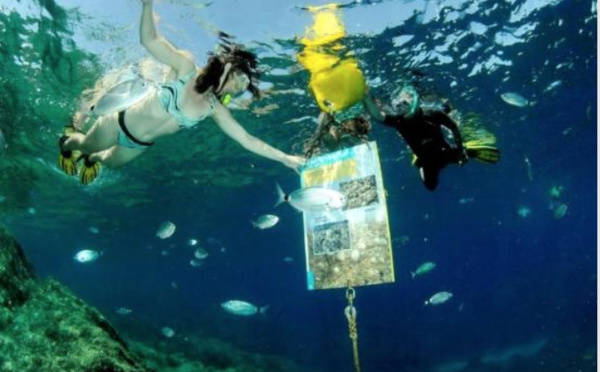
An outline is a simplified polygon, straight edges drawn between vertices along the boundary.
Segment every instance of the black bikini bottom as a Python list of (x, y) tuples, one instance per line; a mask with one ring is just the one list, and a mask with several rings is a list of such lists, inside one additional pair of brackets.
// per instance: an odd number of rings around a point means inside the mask
[[(137, 147), (135, 145), (139, 146), (146, 147), (154, 145), (154, 142), (147, 142), (141, 141), (136, 138), (130, 133), (125, 124), (124, 118), (125, 114), (125, 110), (118, 112), (118, 123), (122, 133), (125, 135), (126, 139), (132, 146), (124, 146), (131, 148)], [(123, 145), (121, 139), (119, 139), (120, 144)]]

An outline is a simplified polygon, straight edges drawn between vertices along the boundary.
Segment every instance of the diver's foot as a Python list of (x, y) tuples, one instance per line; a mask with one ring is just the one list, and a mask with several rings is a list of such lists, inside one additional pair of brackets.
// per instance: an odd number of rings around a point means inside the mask
[(83, 165), (80, 172), (80, 180), (82, 184), (87, 185), (94, 181), (100, 173), (100, 162), (95, 162), (90, 160), (89, 155), (82, 155), (78, 160), (83, 160)]

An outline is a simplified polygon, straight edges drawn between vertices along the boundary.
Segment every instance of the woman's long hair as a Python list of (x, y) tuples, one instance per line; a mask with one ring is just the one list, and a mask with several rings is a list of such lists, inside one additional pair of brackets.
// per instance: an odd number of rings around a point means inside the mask
[(237, 71), (243, 73), (248, 77), (250, 82), (247, 90), (251, 92), (254, 98), (260, 98), (260, 93), (257, 86), (260, 75), (258, 68), (257, 58), (255, 54), (243, 49), (241, 46), (230, 41), (231, 36), (221, 32), (219, 35), (220, 41), (217, 53), (211, 54), (206, 66), (196, 79), (195, 90), (201, 94), (212, 88), (213, 92), (218, 92), (221, 77), (228, 62), (232, 65), (230, 73)]

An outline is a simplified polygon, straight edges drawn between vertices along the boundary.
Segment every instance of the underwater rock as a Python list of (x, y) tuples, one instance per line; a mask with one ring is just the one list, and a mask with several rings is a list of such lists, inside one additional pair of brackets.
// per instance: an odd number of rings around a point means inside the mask
[[(0, 226), (0, 332), (11, 321), (14, 309), (26, 302), (34, 282), (34, 278), (33, 269), (26, 259), (21, 249), (11, 236)], [(0, 351), (2, 350), (2, 344), (0, 341)]]
[(7, 372), (56, 372), (151, 372), (127, 346), (113, 328), (99, 312), (89, 306), (59, 283), (50, 279), (40, 280), (35, 278), (33, 270), (19, 245), (5, 228), (0, 227), (0, 356), (0, 371)]
[(228, 343), (214, 338), (203, 336), (190, 335), (184, 338), (173, 338), (166, 342), (162, 342), (150, 347), (147, 342), (141, 343), (137, 341), (131, 341), (131, 349), (143, 357), (146, 362), (157, 371), (164, 372), (286, 372), (306, 372), (307, 370), (299, 368), (293, 361), (276, 356), (245, 352)]

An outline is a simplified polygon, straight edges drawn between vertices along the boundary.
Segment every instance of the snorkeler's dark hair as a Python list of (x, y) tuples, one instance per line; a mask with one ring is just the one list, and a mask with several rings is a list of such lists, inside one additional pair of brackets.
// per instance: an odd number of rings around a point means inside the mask
[(254, 98), (259, 99), (260, 93), (257, 84), (258, 79), (260, 76), (256, 55), (254, 53), (244, 50), (241, 46), (230, 41), (231, 36), (220, 31), (219, 36), (220, 40), (218, 53), (211, 53), (207, 64), (203, 71), (199, 75), (196, 80), (195, 90), (199, 93), (203, 93), (212, 87), (215, 92), (219, 89), (220, 79), (228, 62), (232, 65), (230, 72), (238, 71), (246, 75), (250, 81), (247, 90), (251, 92)]
[(217, 56), (210, 56), (207, 64), (197, 78), (196, 77), (195, 91), (201, 94), (207, 91), (208, 89), (213, 88), (213, 92), (217, 90), (219, 86), (219, 81), (222, 74), (224, 70), (224, 65)]

